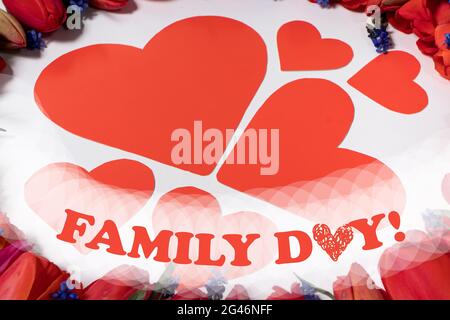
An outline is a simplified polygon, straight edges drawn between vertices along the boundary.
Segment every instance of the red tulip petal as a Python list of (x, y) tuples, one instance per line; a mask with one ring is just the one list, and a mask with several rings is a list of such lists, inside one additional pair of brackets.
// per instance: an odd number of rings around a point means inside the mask
[(381, 257), (379, 264), (380, 271), (383, 283), (391, 299), (450, 299), (450, 232), (441, 233), (431, 237), (422, 232), (416, 231), (414, 232), (409, 232), (405, 241), (386, 250)]
[(37, 256), (30, 252), (26, 252), (21, 255), (8, 268), (0, 277), (0, 300), (22, 300), (26, 299), (31, 300), (35, 300), (44, 293), (55, 280), (63, 274), (67, 277), (68, 275), (62, 272), (56, 265), (41, 257)]
[[(450, 33), (450, 23), (446, 23), (448, 24), (443, 24), (436, 27), (435, 32), (435, 37), (434, 35), (435, 41), (435, 45), (439, 48), (448, 51), (450, 51), (445, 41), (445, 35), (446, 33)], [(450, 13), (449, 11), (449, 15), (450, 17)]]
[(0, 275), (22, 254), (28, 250), (30, 249), (30, 245), (28, 243), (21, 241), (17, 241), (19, 242), (10, 243), (6, 242), (6, 246), (1, 249), (0, 252)]
[(113, 11), (118, 10), (124, 7), (128, 2), (128, 0), (90, 0), (89, 3), (92, 6), (98, 9), (106, 10), (109, 11)]

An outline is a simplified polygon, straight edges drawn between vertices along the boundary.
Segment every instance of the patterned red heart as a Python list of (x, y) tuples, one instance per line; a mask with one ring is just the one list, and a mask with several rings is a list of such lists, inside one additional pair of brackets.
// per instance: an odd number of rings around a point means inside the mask
[[(262, 164), (256, 163), (238, 163), (240, 146), (248, 147), (248, 138), (243, 134), (236, 146), (218, 173), (219, 181), (238, 190), (260, 198), (317, 223), (326, 223), (333, 228), (337, 227), (348, 221), (365, 217), (370, 218), (374, 212), (402, 211), (405, 199), (403, 187), (397, 176), (385, 165), (378, 160), (359, 152), (340, 147), (352, 124), (354, 115), (354, 106), (348, 94), (336, 84), (323, 79), (301, 79), (288, 83), (272, 94), (258, 111), (246, 129), (248, 133), (256, 132), (260, 138), (265, 131), (267, 137), (262, 139), (262, 143), (268, 143), (263, 147), (259, 147), (258, 152), (271, 157), (259, 156)], [(279, 129), (279, 138), (272, 132), (267, 133), (269, 128), (271, 132)]]
[[(151, 169), (139, 162), (125, 159), (106, 162), (89, 172), (79, 166), (69, 163), (57, 163), (51, 164), (39, 170), (28, 180), (25, 186), (25, 199), (29, 206), (51, 227), (58, 233), (62, 230), (66, 216), (65, 210), (69, 209), (94, 216), (100, 227), (106, 219), (113, 219), (118, 226), (122, 225), (137, 213), (149, 199), (154, 189), (154, 177)], [(93, 227), (87, 229), (82, 239), (91, 239), (98, 232), (97, 228)], [(82, 253), (90, 252), (84, 245), (84, 240), (73, 245)]]
[(333, 236), (329, 228), (326, 224), (318, 224), (313, 227), (313, 235), (314, 239), (321, 247), (330, 257), (333, 261), (337, 261), (340, 255), (341, 255), (353, 238), (353, 233), (352, 229), (349, 225), (345, 225), (338, 228)]
[[(170, 230), (174, 232), (190, 232), (194, 234), (204, 233), (213, 234), (214, 238), (211, 247), (211, 256), (215, 259), (223, 254), (227, 259), (224, 265), (220, 267), (189, 264), (177, 264), (174, 273), (179, 277), (181, 286), (195, 287), (204, 285), (212, 275), (213, 270), (219, 270), (226, 279), (231, 279), (255, 272), (270, 263), (275, 256), (276, 243), (273, 236), (276, 231), (275, 225), (267, 218), (255, 212), (240, 212), (223, 215), (218, 202), (211, 194), (193, 187), (185, 187), (172, 190), (164, 195), (159, 201), (153, 214), (153, 225), (155, 232), (162, 230)], [(222, 234), (236, 234), (245, 235), (254, 233), (262, 236), (249, 246), (248, 257), (252, 264), (248, 266), (232, 266), (229, 262), (234, 256), (234, 251), (226, 241), (222, 239)], [(194, 256), (199, 253), (191, 245), (190, 254)], [(172, 255), (175, 256), (177, 248), (171, 248)]]
[(344, 42), (336, 39), (323, 39), (317, 29), (310, 23), (303, 21), (293, 21), (283, 25), (278, 31), (277, 38), (281, 70), (286, 71), (317, 70), (326, 70), (339, 68), (345, 66), (352, 60), (353, 54), (351, 47)]

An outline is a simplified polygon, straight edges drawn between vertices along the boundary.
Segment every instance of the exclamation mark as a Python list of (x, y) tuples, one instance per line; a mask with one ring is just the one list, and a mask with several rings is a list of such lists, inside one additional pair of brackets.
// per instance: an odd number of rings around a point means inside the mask
[[(393, 211), (389, 213), (388, 218), (391, 224), (395, 229), (399, 229), (400, 225), (400, 216), (397, 212)], [(396, 241), (400, 242), (404, 240), (405, 238), (405, 234), (402, 232), (400, 231), (396, 233), (394, 237)]]

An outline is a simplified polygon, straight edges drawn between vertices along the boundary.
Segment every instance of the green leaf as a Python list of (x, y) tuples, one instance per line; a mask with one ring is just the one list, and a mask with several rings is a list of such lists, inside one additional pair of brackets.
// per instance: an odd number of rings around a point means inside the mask
[(129, 300), (144, 300), (146, 293), (146, 291), (144, 290), (139, 290), (137, 291), (132, 295), (127, 299)]

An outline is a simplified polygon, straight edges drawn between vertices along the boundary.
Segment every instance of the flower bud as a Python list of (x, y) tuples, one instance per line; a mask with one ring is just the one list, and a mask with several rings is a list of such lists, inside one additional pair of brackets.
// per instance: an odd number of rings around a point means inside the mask
[[(21, 48), (26, 46), (26, 36), (24, 31), (22, 27), (18, 21), (12, 16), (6, 12), (0, 9), (0, 47), (11, 49), (14, 48)], [(0, 62), (0, 66), (3, 65), (4, 63)]]
[(3, 0), (6, 9), (24, 25), (39, 32), (46, 33), (57, 30), (64, 22), (66, 18), (66, 9), (61, 0)]

